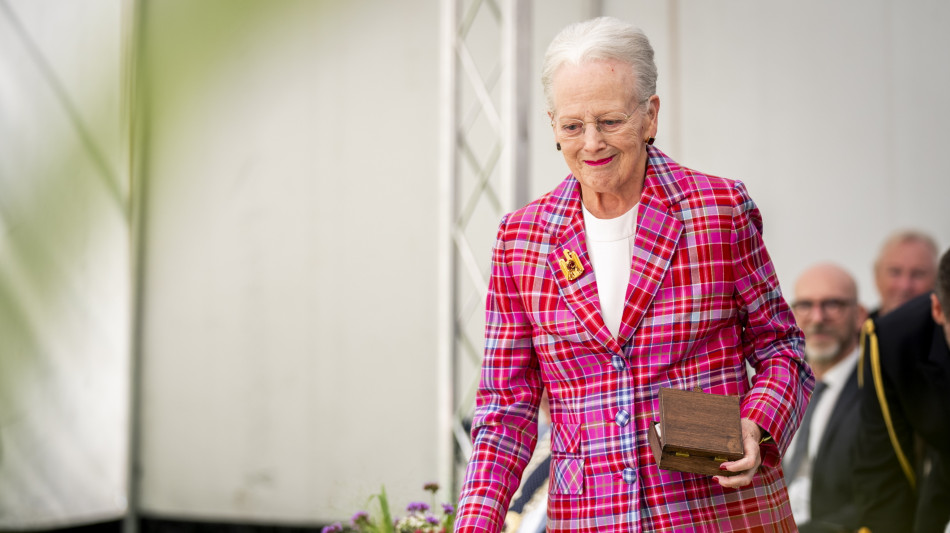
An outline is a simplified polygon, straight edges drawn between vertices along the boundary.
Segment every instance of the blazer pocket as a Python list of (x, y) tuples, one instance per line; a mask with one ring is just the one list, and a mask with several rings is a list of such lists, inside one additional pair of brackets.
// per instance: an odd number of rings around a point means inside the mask
[(551, 447), (552, 451), (551, 480), (551, 494), (578, 495), (583, 494), (584, 480), (584, 460), (581, 456), (581, 424), (565, 423), (555, 423), (552, 427)]
[(579, 457), (561, 457), (552, 459), (551, 490), (551, 494), (574, 495), (579, 495), (583, 494), (584, 482), (584, 459)]

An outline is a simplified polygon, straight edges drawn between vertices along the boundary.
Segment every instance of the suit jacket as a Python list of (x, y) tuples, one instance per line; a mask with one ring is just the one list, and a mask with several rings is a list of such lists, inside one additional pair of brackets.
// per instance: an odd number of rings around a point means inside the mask
[(836, 402), (823, 435), (817, 449), (811, 471), (811, 520), (800, 530), (813, 532), (824, 531), (853, 531), (858, 529), (859, 524), (853, 490), (853, 481), (854, 457), (860, 416), (861, 398), (857, 377), (857, 367), (850, 374)]
[[(912, 488), (900, 465), (890, 439), (873, 378), (872, 342), (866, 340), (863, 358), (864, 376), (861, 422), (856, 460), (855, 489), (863, 526), (869, 527), (874, 533), (912, 531), (938, 531), (942, 533), (950, 517), (950, 501), (947, 497), (945, 466), (950, 463), (950, 352), (943, 331), (933, 321), (930, 310), (930, 294), (916, 298), (873, 322), (879, 350), (882, 387), (893, 427), (913, 470), (918, 474), (917, 489)], [(917, 437), (936, 455), (931, 475), (921, 479), (923, 457), (918, 455)]]
[[(586, 246), (579, 183), (570, 175), (554, 191), (502, 219), (493, 253), (486, 318), (486, 345), (472, 431), (473, 451), (461, 491), (456, 531), (497, 531), (536, 441), (537, 406), (543, 386), (548, 388), (552, 420), (552, 459), (548, 506), (548, 530), (580, 532), (794, 530), (779, 459), (799, 423), (815, 380), (802, 358), (803, 338), (784, 299), (762, 239), (760, 213), (740, 182), (705, 175), (678, 165), (654, 147), (648, 147), (649, 160), (637, 217), (638, 226), (619, 338), (612, 337), (602, 319), (595, 278)], [(710, 477), (657, 469), (649, 448), (646, 429), (658, 416), (658, 391), (662, 386), (741, 396), (741, 415), (754, 421), (775, 439), (761, 447), (763, 462), (752, 484), (739, 490), (723, 488)], [(558, 265), (568, 250), (577, 254), (584, 272), (570, 281)], [(744, 362), (756, 369), (751, 384)]]

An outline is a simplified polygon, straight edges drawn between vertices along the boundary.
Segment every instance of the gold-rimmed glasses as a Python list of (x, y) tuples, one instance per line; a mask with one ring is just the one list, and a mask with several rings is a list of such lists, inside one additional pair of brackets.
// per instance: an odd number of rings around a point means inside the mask
[(605, 135), (611, 135), (623, 131), (628, 124), (630, 120), (636, 116), (636, 112), (642, 104), (641, 102), (630, 114), (619, 112), (609, 112), (595, 117), (593, 121), (585, 121), (574, 118), (565, 118), (552, 121), (552, 124), (556, 126), (560, 139), (574, 139), (583, 135), (586, 128), (586, 124), (590, 123), (594, 124), (597, 131)]

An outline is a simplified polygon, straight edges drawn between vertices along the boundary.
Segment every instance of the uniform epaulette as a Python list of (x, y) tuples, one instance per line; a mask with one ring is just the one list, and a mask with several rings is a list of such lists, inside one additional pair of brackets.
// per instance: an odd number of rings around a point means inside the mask
[(873, 320), (869, 318), (865, 322), (862, 328), (861, 347), (858, 365), (858, 381), (859, 387), (863, 387), (864, 376), (865, 340), (867, 339), (867, 345), (870, 358), (869, 364), (877, 398), (879, 402), (883, 419), (886, 425), (891, 443), (902, 469), (912, 488), (916, 488), (916, 477), (912, 466), (902, 448), (894, 427), (884, 388), (881, 366), (879, 345)]

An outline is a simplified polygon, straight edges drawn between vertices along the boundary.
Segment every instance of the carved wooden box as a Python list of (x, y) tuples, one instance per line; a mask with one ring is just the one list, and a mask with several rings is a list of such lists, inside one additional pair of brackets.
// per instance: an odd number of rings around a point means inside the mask
[(737, 396), (710, 394), (699, 391), (687, 391), (661, 387), (659, 402), (660, 406), (659, 421), (654, 421), (649, 430), (649, 441), (653, 455), (660, 469), (709, 475), (734, 475), (738, 473), (719, 470), (719, 464), (743, 458), (739, 400)]

